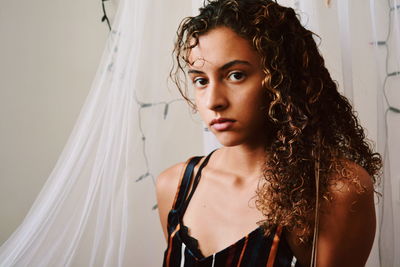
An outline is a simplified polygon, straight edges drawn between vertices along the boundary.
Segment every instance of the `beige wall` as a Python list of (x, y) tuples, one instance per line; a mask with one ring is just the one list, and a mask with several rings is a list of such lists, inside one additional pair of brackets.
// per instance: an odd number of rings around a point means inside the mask
[[(106, 24), (101, 23), (102, 12), (100, 0), (80, 1), (76, 0), (68, 1), (40, 0), (36, 1), (14, 0), (15, 1), (1, 1), (0, 17), (0, 157), (0, 245), (15, 230), (24, 217), (51, 171), (68, 137), (92, 82), (103, 48), (108, 31)], [(109, 7), (113, 3), (105, 2)]]

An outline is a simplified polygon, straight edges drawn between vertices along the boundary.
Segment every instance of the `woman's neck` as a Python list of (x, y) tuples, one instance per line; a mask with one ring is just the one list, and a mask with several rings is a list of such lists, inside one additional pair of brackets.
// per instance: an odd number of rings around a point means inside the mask
[(223, 168), (224, 169), (235, 172), (238, 177), (261, 177), (264, 166), (265, 166), (266, 154), (265, 150), (263, 146), (253, 147), (242, 145), (227, 147), (223, 147), (219, 149), (214, 153), (212, 162), (210, 162), (212, 165), (219, 169)]

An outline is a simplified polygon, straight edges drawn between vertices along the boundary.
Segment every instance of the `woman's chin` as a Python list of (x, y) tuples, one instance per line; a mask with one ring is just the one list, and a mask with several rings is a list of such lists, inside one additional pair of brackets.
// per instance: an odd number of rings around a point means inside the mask
[(241, 145), (252, 146), (250, 147), (259, 146), (265, 146), (266, 138), (264, 137), (257, 136), (253, 136), (251, 137), (236, 133), (226, 131), (228, 132), (221, 132), (213, 133), (218, 141), (221, 145), (227, 147), (231, 147)]
[(222, 134), (217, 133), (216, 136), (217, 139), (220, 144), (227, 147), (236, 146), (244, 143), (246, 141), (242, 139), (244, 138), (239, 138), (236, 136), (225, 134), (222, 133)]

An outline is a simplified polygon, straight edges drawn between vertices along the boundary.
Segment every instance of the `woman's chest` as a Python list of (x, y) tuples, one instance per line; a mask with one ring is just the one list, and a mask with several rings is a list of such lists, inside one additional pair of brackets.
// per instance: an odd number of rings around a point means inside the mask
[(255, 203), (256, 197), (255, 193), (256, 187), (237, 188), (230, 186), (226, 186), (215, 184), (209, 185), (200, 183), (197, 188), (196, 191), (189, 203), (183, 217), (183, 224), (189, 229), (188, 234), (197, 240), (201, 251), (205, 255), (210, 255), (225, 248), (241, 239), (248, 234), (254, 231), (258, 226), (257, 222), (263, 219), (261, 212), (257, 210)]

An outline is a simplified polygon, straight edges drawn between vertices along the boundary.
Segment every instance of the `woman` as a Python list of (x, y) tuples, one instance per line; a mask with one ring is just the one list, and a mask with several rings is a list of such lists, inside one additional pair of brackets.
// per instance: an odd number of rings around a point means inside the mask
[[(381, 166), (381, 157), (372, 151), (347, 99), (340, 95), (326, 68), (313, 38), (313, 33), (302, 27), (294, 11), (269, 0), (219, 0), (208, 2), (198, 16), (186, 18), (179, 27), (175, 51), (177, 63), (173, 76), (182, 94), (223, 146), (204, 157), (194, 157), (183, 163), (179, 163), (162, 172), (157, 180), (157, 193), (160, 218), (168, 246), (164, 256), (164, 266), (334, 266), (349, 267), (364, 266), (371, 249), (375, 233), (374, 188)], [(181, 84), (182, 72), (192, 83), (195, 103), (191, 102), (186, 86)]]

